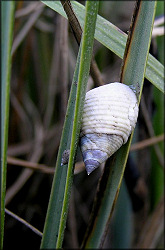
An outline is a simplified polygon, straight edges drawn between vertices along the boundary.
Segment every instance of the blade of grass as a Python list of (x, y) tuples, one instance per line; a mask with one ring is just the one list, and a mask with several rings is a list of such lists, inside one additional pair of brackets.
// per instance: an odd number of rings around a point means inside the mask
[[(96, 39), (106, 47), (112, 51), (118, 56), (123, 59), (125, 47), (127, 39), (127, 35), (123, 32), (117, 27), (105, 19), (98, 15), (97, 18), (95, 35), (95, 39)], [(150, 54), (149, 54), (147, 63), (147, 67), (145, 73), (145, 77), (157, 88), (162, 92), (164, 93), (164, 66), (156, 59)], [(84, 6), (79, 3), (75, 1), (72, 1), (72, 6), (77, 17), (82, 27), (84, 23), (84, 17), (85, 11)], [(60, 2), (58, 1), (42, 1), (43, 3), (60, 14), (67, 18), (65, 13)]]
[[(134, 133), (132, 133), (127, 143), (121, 147), (111, 159), (107, 163), (103, 175), (101, 179), (98, 187), (98, 191), (96, 201), (93, 208), (89, 226), (86, 233), (83, 244), (82, 243), (82, 248), (101, 248), (103, 245), (111, 216), (112, 216), (112, 212), (116, 202), (120, 188), (127, 160), (131, 142)], [(136, 85), (138, 82), (140, 87), (139, 102), (143, 85), (144, 76), (148, 54), (149, 49), (154, 18), (156, 6), (156, 2), (154, 1), (150, 2), (146, 1), (138, 1), (134, 13), (133, 20), (125, 51), (124, 62), (121, 75), (121, 81), (128, 85), (133, 85), (136, 90)], [(134, 67), (131, 66), (134, 62)], [(136, 56), (141, 55), (143, 56)]]
[[(159, 201), (161, 196), (162, 196), (164, 188), (164, 174), (160, 164), (158, 160), (157, 159), (157, 155), (155, 154), (155, 150), (152, 149), (151, 154), (152, 163), (150, 181), (151, 179), (151, 187), (150, 185), (151, 192), (150, 190), (151, 196), (151, 210), (155, 208), (155, 207)], [(154, 88), (153, 93), (154, 102), (155, 106), (155, 110), (153, 120), (153, 126), (155, 134), (157, 135), (163, 132), (164, 132), (164, 98), (163, 94), (159, 92), (156, 88)], [(161, 36), (156, 38), (158, 54), (158, 58), (163, 64), (164, 58), (164, 36)], [(164, 2), (158, 1), (156, 15), (160, 16), (164, 14), (164, 10), (163, 5), (164, 7)], [(163, 159), (164, 157), (164, 143), (162, 140), (162, 143), (159, 143), (159, 147), (160, 153)]]
[[(71, 93), (68, 105), (68, 109), (65, 122), (58, 156), (55, 174), (53, 182), (47, 215), (44, 229), (43, 238), (41, 244), (41, 248), (47, 249), (48, 248), (61, 248), (64, 235), (65, 226), (66, 222), (70, 195), (73, 178), (73, 169), (78, 140), (80, 128), (81, 115), (84, 101), (85, 97), (86, 87), (89, 74), (90, 65), (93, 45), (94, 35), (99, 2), (86, 1), (86, 15), (82, 40), (81, 58), (78, 57), (75, 73), (74, 75)], [(70, 154), (69, 158), (68, 169), (66, 164), (62, 168), (61, 163), (62, 155), (65, 150), (70, 148)], [(74, 123), (72, 122), (74, 117)], [(71, 146), (69, 145), (71, 140)], [(72, 128), (72, 123), (73, 125), (73, 131)]]
[(77, 87), (78, 77), (80, 58), (80, 50), (78, 55), (77, 60), (76, 66), (73, 78), (72, 85), (70, 93), (70, 97), (68, 102), (68, 106), (65, 120), (61, 139), (55, 171), (50, 198), (48, 206), (47, 214), (45, 222), (43, 236), (41, 244), (41, 249), (45, 248), (46, 249), (51, 247), (52, 245), (53, 249), (56, 245), (58, 236), (59, 226), (64, 195), (65, 186), (67, 173), (67, 165), (61, 166), (62, 157), (63, 153), (65, 150), (69, 150), (71, 141), (71, 137), (73, 122), (73, 117), (75, 105)]
[[(71, 27), (73, 31), (73, 33), (75, 37), (78, 44), (80, 44), (82, 35), (82, 29), (78, 20), (73, 10), (70, 0), (64, 0), (66, 1), (61, 0), (61, 2), (66, 13)], [(94, 59), (94, 55), (93, 54), (93, 59), (92, 57), (90, 72), (94, 82), (96, 86), (100, 86), (104, 84), (104, 82), (102, 78), (101, 74)]]
[(1, 112), (2, 118), (1, 116), (2, 121), (1, 128), (1, 176), (0, 180), (1, 192), (1, 214), (0, 237), (0, 242), (1, 250), (3, 247), (4, 224), (5, 208), (5, 203), (6, 181), (6, 161), (7, 151), (8, 131), (9, 109), (9, 98), (10, 86), (11, 64), (11, 49), (13, 33), (14, 15), (14, 9), (15, 5), (14, 1), (10, 1), (8, 2), (2, 1), (1, 8), (2, 33), (1, 53), (2, 51), (2, 63), (1, 86)]
[(123, 60), (123, 65), (122, 67), (120, 80), (121, 82), (131, 86), (137, 90), (140, 88), (140, 93), (137, 93), (138, 101), (140, 102), (141, 95), (143, 84), (146, 67), (146, 63), (147, 61), (151, 38), (154, 19), (155, 15), (156, 3), (155, 1), (149, 4), (142, 3), (142, 0), (137, 0), (137, 7), (138, 11), (134, 13), (133, 19), (130, 27), (131, 31), (128, 36), (125, 52)]
[(73, 176), (73, 169), (76, 151), (79, 137), (81, 122), (81, 117), (83, 109), (87, 83), (88, 80), (91, 61), (94, 38), (95, 28), (98, 10), (99, 5), (99, 1), (94, 2), (90, 1), (86, 1), (86, 12), (84, 28), (82, 40), (82, 48), (80, 60), (80, 65), (78, 81), (76, 100), (75, 107), (73, 127), (69, 159), (67, 176), (65, 192), (64, 197), (64, 204), (62, 210), (61, 222), (60, 227), (60, 232), (59, 237), (57, 243), (57, 248), (61, 248), (66, 221), (66, 216), (68, 209), (70, 193), (71, 193), (71, 187)]

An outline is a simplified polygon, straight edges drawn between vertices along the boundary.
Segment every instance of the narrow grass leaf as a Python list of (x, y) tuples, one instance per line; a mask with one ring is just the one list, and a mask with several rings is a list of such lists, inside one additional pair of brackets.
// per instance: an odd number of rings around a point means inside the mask
[(14, 13), (14, 9), (15, 5), (14, 1), (2, 1), (1, 8), (1, 18), (2, 24), (1, 29), (2, 27), (1, 36), (2, 40), (1, 45), (2, 60), (1, 83), (1, 165), (0, 192), (1, 200), (0, 204), (1, 204), (0, 233), (0, 242), (1, 250), (3, 247), (4, 224), (5, 203), (6, 183), (6, 164), (7, 150), (8, 132), (9, 110), (9, 104), (10, 94), (9, 96), (10, 88), (11, 63), (11, 48), (13, 35)]
[[(78, 56), (75, 73), (73, 80), (71, 93), (68, 105), (68, 110), (66, 116), (62, 137), (60, 146), (58, 156), (55, 174), (53, 182), (51, 194), (48, 209), (41, 246), (41, 248), (47, 249), (54, 248), (61, 248), (63, 240), (66, 223), (69, 201), (69, 200), (73, 178), (73, 172), (74, 162), (77, 146), (78, 141), (81, 122), (81, 115), (83, 107), (83, 103), (85, 98), (86, 88), (89, 72), (92, 52), (94, 36), (96, 20), (98, 10), (98, 6), (99, 2), (93, 2), (88, 1), (86, 4), (86, 15), (83, 34), (82, 41), (81, 57)], [(61, 167), (61, 163), (63, 152), (69, 149), (70, 151), (68, 167), (65, 165)]]
[(82, 42), (82, 48), (80, 61), (80, 65), (78, 81), (76, 100), (75, 106), (74, 119), (72, 135), (70, 151), (70, 155), (69, 159), (67, 176), (65, 192), (64, 197), (64, 204), (62, 210), (61, 222), (60, 226), (59, 237), (57, 243), (57, 248), (60, 248), (62, 246), (62, 242), (66, 221), (66, 217), (68, 209), (70, 195), (73, 176), (73, 169), (77, 147), (79, 137), (81, 122), (81, 117), (83, 109), (84, 101), (86, 92), (86, 88), (89, 75), (90, 66), (92, 54), (94, 38), (95, 29), (97, 14), (98, 12), (99, 2), (87, 1), (86, 4), (86, 12)]
[[(123, 32), (117, 27), (105, 19), (98, 15), (97, 18), (95, 35), (95, 39), (96, 39), (106, 47), (116, 54), (118, 56), (123, 59), (125, 47), (127, 39), (127, 35)], [(150, 54), (149, 54), (148, 58), (146, 71), (145, 73), (145, 77), (157, 88), (162, 92), (164, 93), (164, 66), (156, 59)], [(79, 3), (75, 1), (72, 1), (72, 5), (75, 13), (78, 18), (81, 25), (82, 27), (84, 23), (85, 7)], [(58, 1), (42, 1), (43, 3), (60, 14), (67, 18), (65, 13), (60, 2)]]
[(63, 152), (65, 152), (65, 150), (69, 150), (71, 141), (72, 128), (73, 124), (75, 104), (77, 88), (78, 77), (80, 58), (80, 50), (77, 59), (77, 61), (73, 78), (67, 110), (64, 125), (61, 140), (58, 154), (57, 161), (55, 169), (55, 173), (52, 186), (48, 208), (47, 214), (45, 222), (43, 236), (41, 244), (41, 249), (46, 249), (51, 247), (55, 248), (57, 241), (59, 230), (59, 225), (61, 216), (61, 212), (63, 203), (65, 187), (67, 172), (67, 163), (63, 166), (61, 166)]
[[(87, 232), (82, 245), (82, 248), (101, 248), (103, 245), (111, 216), (114, 207), (117, 199), (121, 184), (129, 152), (130, 145), (132, 140), (133, 133), (132, 133), (127, 143), (120, 148), (111, 158), (106, 164), (104, 172), (98, 187), (97, 198), (92, 211), (92, 214)], [(148, 54), (151, 39), (151, 35), (155, 13), (156, 5), (155, 1), (150, 2), (148, 1), (138, 1), (134, 13), (134, 18), (132, 23), (130, 36), (128, 38), (124, 59), (124, 65), (122, 69), (121, 79), (123, 83), (130, 85), (134, 85), (135, 89), (138, 82), (140, 89), (139, 98), (140, 102), (140, 94), (142, 90), (144, 76)], [(136, 55), (143, 55), (141, 57)]]
[[(163, 194), (164, 188), (164, 174), (162, 166), (160, 164), (154, 149), (152, 147), (151, 152), (151, 161), (152, 163), (150, 181), (151, 179), (150, 193), (151, 191), (151, 211), (155, 208)], [(155, 110), (153, 118), (153, 127), (156, 135), (158, 135), (164, 132), (164, 97), (162, 93), (160, 92), (155, 88), (154, 87), (153, 94), (154, 102), (155, 106)], [(158, 58), (163, 64), (164, 58), (164, 36), (161, 36), (156, 38), (158, 53)], [(163, 5), (164, 7), (164, 2), (158, 0), (157, 5), (156, 16), (161, 16), (164, 14), (164, 10)], [(164, 141), (162, 141), (159, 145), (160, 152), (162, 153), (162, 158), (164, 158)]]

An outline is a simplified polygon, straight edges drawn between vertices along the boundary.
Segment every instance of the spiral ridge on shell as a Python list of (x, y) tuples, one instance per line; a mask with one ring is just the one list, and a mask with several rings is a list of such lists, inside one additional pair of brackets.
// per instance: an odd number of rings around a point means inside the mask
[(138, 104), (136, 96), (134, 92), (126, 85), (121, 83), (115, 82), (98, 87), (87, 92), (85, 100), (83, 113), (82, 118), (82, 123), (80, 137), (80, 145), (83, 157), (87, 172), (89, 174), (95, 169), (100, 166), (100, 164), (104, 162), (124, 144), (127, 142), (128, 138), (135, 127), (137, 121), (138, 113)]

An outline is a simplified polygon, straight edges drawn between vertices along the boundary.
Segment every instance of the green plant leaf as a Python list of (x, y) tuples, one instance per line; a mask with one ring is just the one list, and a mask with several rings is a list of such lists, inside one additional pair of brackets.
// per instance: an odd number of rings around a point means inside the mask
[[(163, 169), (159, 162), (156, 153), (155, 155), (155, 151), (152, 147), (151, 152), (151, 161), (152, 163), (150, 180), (151, 180), (150, 192), (151, 194), (151, 210), (155, 208), (163, 194), (164, 188), (164, 174)], [(155, 88), (154, 87), (153, 94), (153, 99), (155, 106), (155, 110), (153, 118), (153, 126), (155, 134), (158, 135), (164, 132), (164, 95)], [(164, 58), (164, 36), (161, 36), (156, 38), (157, 44), (158, 54), (158, 58), (163, 64)], [(163, 5), (164, 7), (164, 2), (160, 1), (157, 2), (157, 6), (156, 15), (160, 16), (164, 14), (164, 10)], [(159, 145), (160, 152), (162, 153), (162, 158), (164, 158), (164, 143), (163, 141), (157, 145)]]
[[(107, 163), (102, 177), (99, 184), (98, 189), (97, 197), (92, 211), (92, 215), (90, 221), (84, 241), (81, 248), (101, 248), (104, 242), (107, 230), (112, 213), (114, 207), (117, 199), (121, 184), (126, 164), (133, 135), (132, 133), (127, 143), (120, 148), (111, 158)], [(122, 70), (121, 79), (123, 83), (131, 85), (133, 83), (139, 83), (140, 90), (139, 97), (139, 102), (143, 85), (144, 76), (147, 60), (151, 38), (151, 34), (152, 30), (155, 13), (156, 5), (155, 1), (150, 2), (146, 1), (137, 1), (136, 9), (135, 9), (133, 22), (130, 35), (128, 38), (124, 59), (124, 64)], [(142, 57), (138, 56), (140, 54), (144, 55)]]
[[(55, 174), (53, 182), (47, 215), (45, 224), (43, 237), (41, 245), (41, 248), (47, 249), (54, 248), (61, 248), (64, 235), (65, 226), (66, 222), (70, 195), (73, 178), (73, 172), (74, 162), (78, 141), (81, 122), (81, 115), (83, 107), (83, 103), (85, 98), (86, 88), (89, 73), (94, 37), (95, 27), (98, 10), (99, 1), (94, 2), (89, 1), (86, 4), (86, 13), (83, 36), (82, 39), (82, 46), (80, 59), (78, 55), (78, 58), (76, 68), (73, 80), (71, 93), (68, 106), (68, 110), (66, 116), (60, 147), (57, 162)], [(67, 169), (67, 165), (61, 166), (62, 156), (64, 151), (70, 149), (68, 168)]]
[(1, 250), (3, 247), (4, 223), (4, 214), (5, 204), (6, 182), (6, 157), (7, 151), (8, 131), (9, 109), (9, 98), (10, 86), (11, 64), (11, 47), (13, 34), (14, 14), (14, 8), (15, 4), (14, 1), (2, 1), (1, 8), (2, 34), (2, 38), (1, 49), (2, 55), (1, 88), (1, 122), (1, 177), (0, 182), (1, 190), (1, 214), (0, 237), (0, 242)]
[(70, 93), (70, 97), (68, 102), (68, 106), (65, 120), (62, 135), (58, 154), (54, 177), (49, 201), (47, 214), (45, 222), (43, 236), (41, 244), (41, 249), (46, 249), (51, 247), (55, 248), (57, 241), (59, 231), (59, 227), (64, 196), (66, 182), (67, 170), (67, 165), (61, 166), (63, 152), (66, 150), (69, 150), (71, 142), (71, 138), (74, 114), (76, 96), (77, 88), (78, 76), (80, 59), (80, 55), (79, 56), (78, 54), (77, 61), (75, 71), (73, 78), (72, 85)]
[[(126, 43), (127, 39), (127, 35), (123, 32), (117, 27), (105, 19), (98, 15), (96, 25), (95, 38), (106, 47), (112, 51), (118, 56), (121, 58), (123, 58)], [(164, 66), (156, 59), (151, 55), (149, 54), (148, 58), (146, 71), (145, 73), (145, 77), (162, 92), (164, 93)], [(81, 25), (82, 27), (84, 23), (84, 18), (85, 10), (84, 6), (75, 1), (72, 1), (72, 4), (74, 11), (78, 18)], [(42, 1), (43, 3), (49, 7), (65, 17), (66, 19), (66, 15), (63, 9), (61, 3), (58, 1)]]

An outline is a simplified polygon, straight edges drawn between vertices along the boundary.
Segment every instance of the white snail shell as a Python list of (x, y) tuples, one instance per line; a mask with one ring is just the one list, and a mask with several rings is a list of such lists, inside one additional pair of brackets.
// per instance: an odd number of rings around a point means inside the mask
[(115, 82), (98, 87), (87, 92), (85, 100), (83, 113), (82, 118), (82, 124), (80, 136), (80, 145), (85, 165), (88, 175), (95, 169), (100, 166), (100, 164), (104, 162), (124, 144), (127, 142), (129, 136), (135, 127), (137, 121), (138, 113), (138, 104), (136, 96), (134, 92), (126, 85), (121, 83)]

